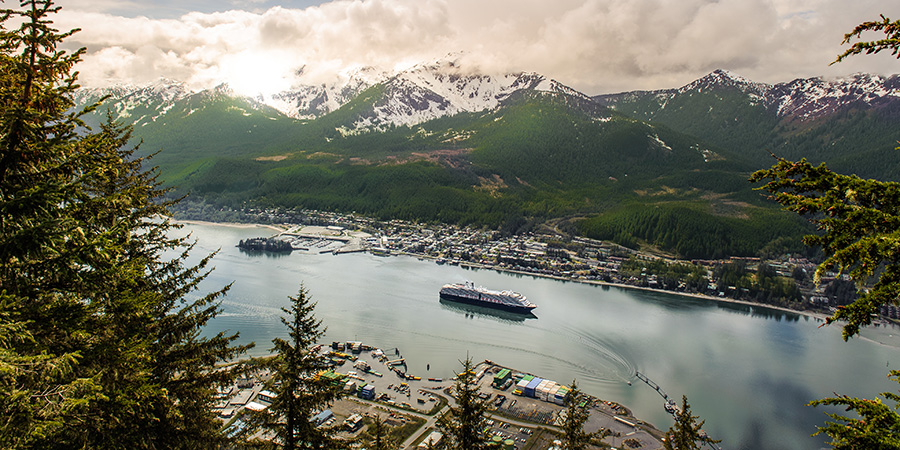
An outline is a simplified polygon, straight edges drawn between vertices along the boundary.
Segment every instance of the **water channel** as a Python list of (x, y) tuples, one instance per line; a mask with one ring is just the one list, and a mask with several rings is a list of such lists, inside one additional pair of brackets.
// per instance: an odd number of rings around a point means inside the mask
[[(223, 302), (223, 313), (211, 322), (205, 332), (240, 331), (240, 342), (257, 342), (252, 354), (268, 354), (272, 337), (285, 335), (280, 310), (303, 282), (318, 303), (316, 314), (328, 329), (324, 341), (357, 340), (385, 348), (399, 348), (414, 375), (450, 378), (467, 355), (478, 361), (487, 359), (566, 384), (575, 379), (583, 391), (603, 399), (619, 401), (633, 410), (635, 415), (665, 430), (672, 424), (657, 393), (634, 377), (636, 370), (649, 376), (677, 400), (687, 394), (693, 412), (708, 421), (704, 428), (727, 449), (815, 449), (825, 447), (823, 437), (809, 437), (825, 421), (824, 408), (805, 407), (808, 401), (838, 393), (871, 398), (883, 391), (898, 391), (898, 384), (886, 378), (889, 369), (900, 367), (900, 327), (882, 327), (866, 330), (863, 337), (843, 343), (838, 327), (822, 327), (819, 319), (775, 310), (637, 290), (597, 286), (444, 265), (411, 257), (380, 257), (362, 253), (337, 255), (250, 255), (234, 247), (243, 238), (272, 235), (268, 229), (194, 224), (185, 227), (197, 241), (194, 259), (221, 248), (214, 260), (215, 271), (201, 286), (204, 293), (234, 282)], [(442, 284), (466, 280), (491, 288), (517, 290), (539, 306), (533, 319), (442, 303), (437, 294)]]

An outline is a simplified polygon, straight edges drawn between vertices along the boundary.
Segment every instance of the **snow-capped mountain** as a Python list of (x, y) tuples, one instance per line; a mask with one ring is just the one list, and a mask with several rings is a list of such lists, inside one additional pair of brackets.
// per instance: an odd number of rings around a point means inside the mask
[(594, 97), (599, 103), (635, 118), (661, 124), (700, 138), (713, 145), (738, 151), (760, 168), (771, 164), (771, 154), (792, 159), (806, 158), (818, 162), (827, 162), (835, 170), (883, 179), (896, 179), (895, 147), (900, 138), (900, 75), (884, 76), (859, 74), (839, 79), (810, 78), (775, 84), (755, 83), (726, 71), (716, 71), (680, 88), (655, 91), (639, 91)]
[(777, 84), (768, 91), (767, 105), (781, 117), (789, 117), (795, 120), (806, 121), (812, 120), (835, 113), (852, 106), (880, 107), (895, 102), (900, 102), (900, 78), (896, 75), (888, 77), (866, 74), (857, 74), (850, 77), (834, 80), (826, 80), (821, 78), (799, 79), (786, 83)]
[(87, 105), (102, 101), (102, 111), (110, 110), (116, 120), (123, 120), (137, 127), (145, 126), (164, 118), (168, 119), (188, 116), (211, 105), (215, 101), (238, 99), (244, 114), (249, 114), (247, 110), (260, 111), (270, 117), (279, 113), (255, 99), (237, 96), (230, 87), (224, 84), (198, 92), (189, 90), (183, 82), (166, 79), (161, 79), (146, 85), (121, 85), (104, 88), (85, 88), (77, 90), (74, 94), (73, 99), (77, 105)]
[(270, 96), (258, 96), (257, 100), (274, 108), (286, 115), (293, 118), (311, 120), (334, 111), (355, 98), (365, 90), (388, 79), (389, 74), (372, 67), (365, 67), (338, 78), (335, 82), (312, 85), (302, 85), (290, 90), (281, 92)]
[(585, 99), (590, 97), (536, 73), (518, 73), (499, 75), (469, 74), (452, 61), (441, 61), (432, 64), (420, 65), (399, 73), (384, 82), (384, 91), (381, 97), (374, 100), (372, 112), (361, 117), (354, 124), (354, 128), (382, 128), (386, 125), (411, 126), (441, 117), (452, 116), (462, 112), (475, 112), (494, 109), (514, 93), (524, 91), (563, 93)]
[[(105, 97), (104, 103), (117, 118), (129, 118), (131, 123), (136, 123), (143, 119), (154, 121), (158, 117), (167, 113), (178, 101), (186, 98), (193, 94), (182, 82), (168, 79), (161, 79), (146, 85), (120, 85), (104, 88), (84, 88), (77, 90), (74, 94), (75, 104), (86, 105), (100, 101)], [(140, 114), (137, 118), (133, 116), (136, 112)]]
[(729, 89), (738, 91), (746, 95), (748, 102), (753, 105), (760, 104), (779, 118), (800, 122), (813, 121), (842, 111), (851, 107), (877, 107), (900, 101), (900, 77), (893, 75), (888, 77), (866, 74), (858, 74), (844, 78), (829, 80), (818, 78), (798, 79), (788, 82), (772, 85), (754, 82), (725, 70), (717, 70), (680, 88), (651, 91), (639, 91), (597, 96), (593, 98), (605, 105), (618, 109), (625, 105), (652, 99), (661, 111), (679, 99), (700, 94), (713, 94)]
[[(334, 83), (302, 86), (273, 95), (242, 99), (251, 105), (271, 107), (289, 118), (311, 120), (335, 111), (357, 98), (366, 90), (375, 86), (381, 86), (365, 107), (355, 112), (356, 116), (349, 128), (356, 130), (381, 130), (389, 126), (411, 126), (434, 119), (464, 112), (476, 112), (495, 108), (517, 91), (560, 93), (591, 102), (590, 97), (545, 76), (535, 73), (518, 73), (498, 75), (487, 75), (467, 72), (453, 60), (441, 60), (433, 63), (418, 65), (395, 74), (380, 72), (372, 68), (361, 69)], [(191, 113), (192, 108), (174, 108), (176, 103), (209, 96), (233, 95), (225, 84), (209, 91), (191, 92), (180, 82), (163, 79), (145, 86), (126, 85), (100, 89), (83, 89), (76, 92), (76, 103), (87, 104), (108, 95), (106, 102), (117, 117), (130, 118), (137, 125), (149, 121), (156, 121), (159, 117), (172, 111)]]

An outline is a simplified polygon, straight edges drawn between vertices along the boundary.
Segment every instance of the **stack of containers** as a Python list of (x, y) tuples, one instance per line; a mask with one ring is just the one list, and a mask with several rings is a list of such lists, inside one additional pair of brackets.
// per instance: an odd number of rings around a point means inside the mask
[(545, 389), (550, 380), (546, 380), (541, 381), (535, 389), (534, 397), (541, 400), (546, 400), (546, 394)]
[(550, 392), (558, 388), (559, 384), (554, 381), (546, 380), (544, 384), (540, 386), (537, 392), (538, 398), (543, 401), (548, 402), (552, 401), (554, 399), (550, 396)]
[(525, 389), (528, 384), (534, 377), (527, 375), (517, 382), (516, 387), (513, 391), (513, 395), (524, 395)]
[(495, 375), (493, 383), (495, 387), (499, 387), (503, 385), (506, 380), (510, 377), (510, 369), (502, 369)]
[(555, 399), (556, 394), (560, 391), (558, 390), (564, 386), (557, 384), (556, 384), (548, 393), (547, 400), (545, 401), (556, 403), (556, 397)]
[(554, 395), (553, 402), (560, 405), (564, 405), (567, 398), (570, 392), (569, 388), (565, 386), (561, 386)]
[(374, 385), (364, 385), (360, 387), (358, 394), (359, 397), (364, 399), (371, 400), (375, 397)]
[(525, 396), (534, 398), (535, 396), (536, 390), (540, 383), (544, 381), (543, 379), (535, 377), (527, 384), (524, 390), (524, 394)]

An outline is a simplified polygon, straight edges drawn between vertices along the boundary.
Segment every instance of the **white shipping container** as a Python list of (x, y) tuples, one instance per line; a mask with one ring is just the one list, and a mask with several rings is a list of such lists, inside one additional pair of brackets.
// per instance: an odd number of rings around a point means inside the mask
[(556, 395), (562, 387), (563, 386), (557, 385), (555, 385), (548, 393), (548, 398), (555, 398)]
[(544, 401), (552, 401), (551, 396), (551, 392), (559, 388), (559, 384), (555, 381), (551, 381), (544, 386), (542, 391), (541, 398)]

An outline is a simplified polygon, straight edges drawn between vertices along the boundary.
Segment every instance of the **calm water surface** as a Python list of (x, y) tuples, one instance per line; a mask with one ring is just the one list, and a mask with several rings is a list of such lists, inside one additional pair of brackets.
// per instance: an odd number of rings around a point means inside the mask
[[(324, 340), (358, 340), (387, 349), (399, 348), (414, 375), (450, 378), (467, 355), (477, 361), (487, 359), (566, 384), (575, 378), (582, 390), (603, 399), (619, 401), (632, 409), (637, 416), (665, 430), (672, 424), (659, 395), (634, 377), (635, 369), (647, 375), (673, 397), (688, 396), (693, 412), (708, 420), (705, 429), (727, 449), (813, 449), (825, 447), (822, 437), (810, 438), (817, 424), (825, 423), (824, 409), (805, 407), (806, 402), (837, 393), (870, 397), (884, 391), (897, 391), (898, 385), (886, 378), (889, 369), (900, 367), (900, 328), (872, 328), (861, 338), (844, 343), (837, 327), (824, 327), (814, 318), (757, 307), (739, 306), (692, 298), (505, 274), (490, 270), (469, 270), (406, 257), (378, 257), (366, 254), (324, 255), (295, 254), (275, 256), (245, 254), (234, 246), (241, 239), (272, 234), (266, 229), (191, 224), (186, 228), (198, 242), (195, 258), (221, 248), (213, 263), (216, 271), (201, 285), (204, 292), (234, 283), (223, 303), (223, 313), (207, 326), (208, 333), (226, 330), (240, 333), (240, 342), (256, 341), (255, 355), (269, 353), (272, 337), (285, 335), (280, 310), (303, 282), (318, 303), (316, 314), (328, 329)], [(437, 298), (441, 284), (469, 280), (488, 288), (518, 290), (539, 306), (532, 320), (444, 303)]]

